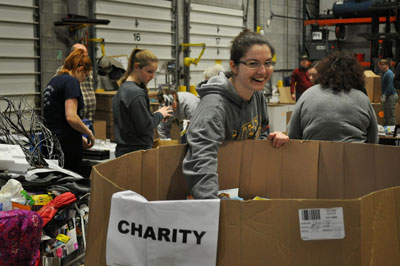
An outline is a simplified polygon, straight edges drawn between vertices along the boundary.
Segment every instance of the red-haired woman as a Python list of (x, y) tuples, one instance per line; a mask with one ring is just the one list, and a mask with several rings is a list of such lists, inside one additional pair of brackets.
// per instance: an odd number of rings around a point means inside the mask
[[(51, 79), (44, 91), (43, 96), (43, 103), (44, 117), (48, 127), (59, 139), (64, 155), (64, 168), (77, 172), (79, 172), (81, 167), (83, 148), (92, 147), (94, 143), (95, 139), (91, 131), (84, 124), (78, 114), (84, 105), (82, 95), (80, 88), (80, 82), (84, 81), (92, 68), (91, 62), (89, 57), (85, 55), (83, 50), (78, 49), (74, 51), (65, 59), (63, 67), (54, 78)], [(86, 134), (87, 138), (83, 137), (82, 134)]]

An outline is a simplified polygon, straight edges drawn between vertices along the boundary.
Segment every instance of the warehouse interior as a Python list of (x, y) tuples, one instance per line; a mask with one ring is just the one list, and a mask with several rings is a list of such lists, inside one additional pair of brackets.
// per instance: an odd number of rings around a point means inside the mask
[[(13, 265), (348, 265), (400, 265), (400, 221), (399, 216), (400, 182), (400, 40), (400, 0), (23, 0), (0, 0), (0, 228), (6, 228), (0, 236), (7, 244), (0, 248), (0, 265), (7, 260)], [(334, 107), (315, 111), (317, 119), (311, 122), (304, 117), (318, 100), (305, 90), (337, 82), (348, 83), (351, 88), (333, 92), (329, 99), (354, 88), (352, 70), (361, 71), (360, 86), (362, 104), (353, 109), (340, 107), (348, 98), (340, 98)], [(209, 125), (207, 121), (219, 118), (199, 118), (202, 112), (215, 107), (216, 112), (226, 107), (225, 102), (204, 102), (211, 97), (201, 91), (217, 76), (222, 75), (241, 98), (239, 111), (225, 110), (225, 126)], [(263, 37), (256, 45), (266, 46), (271, 58), (263, 57), (264, 62), (232, 61), (235, 40), (244, 29)], [(267, 73), (262, 88), (251, 87), (252, 92), (262, 97), (248, 124), (243, 113), (254, 97), (245, 100), (234, 81), (237, 69)], [(49, 99), (56, 77), (69, 74), (80, 85), (73, 109), (79, 122), (70, 122), (68, 101), (76, 96), (65, 96), (65, 103), (49, 110)], [(141, 142), (150, 139), (151, 147), (120, 152), (127, 146), (123, 130), (141, 130), (134, 126), (119, 125), (127, 113), (134, 117), (152, 117), (150, 135), (137, 137)], [(191, 158), (193, 174), (214, 172), (219, 197), (207, 197), (203, 205), (187, 199), (199, 199), (186, 171)], [(155, 70), (145, 82), (133, 80), (135, 51), (150, 51), (156, 58)], [(122, 95), (123, 84), (130, 81), (145, 90), (146, 116), (136, 112), (128, 102), (126, 114), (121, 107), (129, 97)], [(338, 62), (332, 56), (344, 56), (341, 51), (351, 56), (355, 63), (346, 70), (344, 64), (332, 72), (348, 73), (348, 77), (324, 78), (324, 72), (316, 72), (317, 84), (310, 76), (310, 69), (327, 70)], [(86, 75), (82, 80), (75, 70), (66, 70), (67, 60), (76, 50), (85, 51), (82, 56), (90, 59), (90, 70), (79, 63)], [(187, 92), (198, 107), (189, 117), (181, 118), (174, 104), (184, 104)], [(79, 133), (79, 170), (69, 167), (68, 161), (77, 153), (66, 138), (73, 132)], [(79, 113), (87, 105), (82, 83), (91, 78), (90, 93), (94, 101), (89, 119)], [(360, 139), (342, 135), (340, 120), (355, 122)], [(53, 114), (60, 109), (69, 131), (63, 135), (53, 128)], [(199, 152), (209, 152), (215, 161), (208, 166), (196, 156), (194, 140), (198, 136)], [(310, 85), (298, 94), (296, 71), (300, 71)], [(317, 137), (310, 137), (309, 125), (319, 121)], [(207, 130), (226, 133), (213, 141)], [(328, 130), (338, 139), (319, 137)], [(166, 136), (160, 128), (161, 123), (168, 123)], [(12, 230), (18, 230), (19, 236), (7, 238)], [(210, 77), (209, 74), (217, 65), (219, 70)], [(292, 132), (302, 130), (300, 138)], [(369, 126), (358, 125), (368, 120)], [(27, 228), (21, 224), (28, 219)]]

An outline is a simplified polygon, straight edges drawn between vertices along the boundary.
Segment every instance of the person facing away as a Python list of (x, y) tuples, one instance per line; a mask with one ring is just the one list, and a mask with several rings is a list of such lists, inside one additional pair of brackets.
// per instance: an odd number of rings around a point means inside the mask
[[(172, 106), (173, 112), (172, 117), (166, 120), (162, 121), (159, 125), (157, 129), (159, 135), (161, 139), (167, 139), (171, 138), (170, 132), (174, 120), (178, 122), (179, 125), (186, 121), (183, 130), (186, 130), (187, 124), (192, 118), (198, 105), (200, 98), (189, 92), (177, 92), (174, 90), (164, 89), (159, 91), (157, 95), (160, 105)], [(182, 138), (180, 143), (185, 143), (185, 134), (181, 131)]]
[(337, 141), (346, 142), (355, 142), (378, 143), (376, 114), (364, 90), (365, 81), (362, 67), (353, 55), (345, 51), (340, 51), (332, 54), (320, 62), (317, 67), (318, 74), (316, 80), (316, 85), (307, 90), (296, 104), (289, 123), (288, 130), (290, 139), (317, 140)]
[(131, 53), (128, 64), (128, 68), (126, 72), (122, 77), (120, 81), (121, 85), (116, 95), (113, 96), (112, 102), (115, 140), (117, 144), (116, 149), (116, 156), (118, 157), (127, 153), (139, 150), (152, 148), (153, 142), (153, 131), (163, 119), (170, 117), (173, 111), (170, 106), (165, 106), (153, 113), (151, 112), (147, 86), (148, 82), (153, 79), (158, 67), (158, 58), (149, 50), (136, 48)]
[(395, 108), (396, 104), (398, 100), (398, 95), (394, 85), (394, 76), (393, 72), (389, 69), (389, 61), (386, 59), (381, 59), (378, 65), (382, 72), (381, 83), (382, 94), (381, 98), (381, 102), (383, 106), (384, 116), (384, 126), (391, 125), (396, 125)]
[(309, 78), (308, 74), (307, 76), (307, 71), (310, 63), (307, 56), (305, 55), (304, 55), (300, 57), (299, 68), (297, 68), (293, 71), (291, 79), (290, 86), (291, 95), (292, 99), (298, 101), (303, 93), (309, 88), (313, 85)]
[[(80, 112), (80, 115), (83, 121), (89, 126), (90, 130), (94, 133), (93, 126), (94, 116), (96, 108), (96, 99), (94, 85), (93, 74), (91, 70), (89, 74), (84, 81), (80, 82), (80, 88), (82, 93), (84, 105)], [(80, 49), (84, 51), (84, 55), (88, 57), (88, 52), (86, 46), (80, 43), (75, 43), (71, 48), (71, 52), (76, 51), (74, 50)], [(62, 68), (62, 66), (57, 69), (58, 73)]]
[(219, 189), (217, 168), (218, 162), (217, 156), (219, 147), (223, 141), (236, 141), (248, 139), (270, 139), (274, 147), (279, 147), (288, 141), (288, 137), (280, 132), (275, 132), (268, 134), (269, 123), (266, 104), (266, 100), (261, 92), (272, 74), (274, 64), (272, 60), (275, 51), (263, 35), (245, 29), (232, 42), (230, 53), (230, 66), (232, 73), (232, 77), (228, 79), (221, 71), (218, 76), (210, 78), (207, 84), (202, 85), (198, 90), (201, 100), (191, 121), (187, 134), (188, 149), (183, 162), (183, 172), (186, 178), (192, 196), (196, 199), (203, 199), (216, 198)]
[[(56, 135), (59, 140), (64, 156), (64, 168), (77, 172), (81, 170), (83, 148), (93, 147), (95, 139), (92, 132), (82, 121), (80, 116), (80, 112), (84, 106), (82, 94), (80, 87), (80, 83), (86, 79), (92, 68), (90, 58), (86, 55), (82, 49), (77, 49), (69, 54), (65, 60), (63, 66), (56, 76), (51, 79), (45, 89), (43, 95), (43, 108), (46, 124), (52, 133)], [(86, 134), (87, 138), (83, 137), (82, 134)]]

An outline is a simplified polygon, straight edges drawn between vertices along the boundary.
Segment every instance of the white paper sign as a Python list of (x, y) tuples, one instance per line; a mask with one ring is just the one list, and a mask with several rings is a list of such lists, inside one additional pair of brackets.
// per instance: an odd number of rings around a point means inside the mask
[(299, 218), (301, 238), (303, 240), (315, 240), (338, 239), (343, 239), (345, 236), (345, 232), (343, 214), (343, 210), (342, 206), (337, 208), (325, 208), (303, 209), (299, 209)]
[(193, 266), (216, 265), (220, 200), (196, 200), (162, 201), (149, 202), (142, 196), (132, 191), (124, 191), (113, 194), (107, 239), (106, 257), (107, 265), (162, 266)]

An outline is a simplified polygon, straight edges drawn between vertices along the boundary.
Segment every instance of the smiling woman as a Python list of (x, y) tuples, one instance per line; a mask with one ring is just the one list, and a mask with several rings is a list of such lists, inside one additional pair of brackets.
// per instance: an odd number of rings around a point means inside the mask
[(218, 149), (223, 141), (254, 139), (269, 139), (274, 147), (279, 147), (288, 141), (288, 137), (280, 132), (269, 133), (269, 123), (265, 99), (261, 91), (262, 91), (266, 83), (271, 77), (273, 70), (272, 56), (276, 53), (274, 49), (263, 35), (244, 29), (232, 42), (230, 61), (230, 65), (232, 77), (228, 79), (223, 73), (211, 78), (208, 82), (196, 90), (201, 97), (201, 100), (192, 119), (187, 135), (188, 150), (183, 163), (183, 171), (191, 190), (192, 196), (196, 199), (217, 198), (218, 190), (217, 157)]

